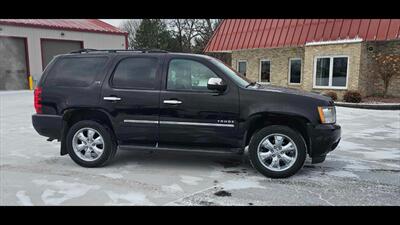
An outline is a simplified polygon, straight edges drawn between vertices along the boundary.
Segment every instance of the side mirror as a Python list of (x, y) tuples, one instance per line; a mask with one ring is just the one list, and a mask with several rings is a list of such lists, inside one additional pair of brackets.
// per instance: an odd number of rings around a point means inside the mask
[(208, 80), (207, 87), (210, 90), (215, 90), (219, 92), (222, 92), (226, 90), (227, 86), (227, 84), (220, 78), (211, 78)]

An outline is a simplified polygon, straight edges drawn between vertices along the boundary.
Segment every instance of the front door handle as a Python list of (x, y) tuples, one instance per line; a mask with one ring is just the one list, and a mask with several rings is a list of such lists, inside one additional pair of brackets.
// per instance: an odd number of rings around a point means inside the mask
[(166, 104), (170, 104), (175, 105), (182, 104), (182, 101), (176, 100), (164, 100), (163, 103)]
[(120, 101), (121, 99), (121, 98), (113, 96), (108, 96), (110, 97), (104, 97), (103, 99), (107, 101)]

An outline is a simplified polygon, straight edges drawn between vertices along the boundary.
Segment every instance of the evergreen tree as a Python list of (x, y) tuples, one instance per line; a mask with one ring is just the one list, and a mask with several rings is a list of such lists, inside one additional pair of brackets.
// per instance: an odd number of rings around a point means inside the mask
[(135, 36), (134, 47), (137, 48), (146, 48), (155, 49), (170, 50), (168, 51), (174, 50), (175, 46), (177, 45), (175, 40), (172, 37), (170, 33), (166, 28), (165, 24), (162, 20), (158, 19), (143, 19), (140, 24)]

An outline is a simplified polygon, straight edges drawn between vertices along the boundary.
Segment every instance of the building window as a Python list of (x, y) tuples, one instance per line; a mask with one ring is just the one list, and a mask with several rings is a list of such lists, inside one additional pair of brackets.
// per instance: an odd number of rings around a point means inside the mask
[(348, 56), (333, 56), (329, 57), (325, 56), (323, 57), (317, 57), (315, 61), (314, 76), (314, 88), (331, 88), (344, 89), (347, 87), (348, 65)]
[(301, 82), (301, 59), (297, 58), (291, 58), (293, 59), (289, 59), (289, 84), (300, 84)]
[(237, 70), (241, 75), (246, 76), (247, 68), (247, 61), (243, 60), (238, 60), (237, 66)]
[(269, 83), (270, 81), (270, 61), (268, 60), (260, 60), (260, 76), (259, 78), (260, 82)]

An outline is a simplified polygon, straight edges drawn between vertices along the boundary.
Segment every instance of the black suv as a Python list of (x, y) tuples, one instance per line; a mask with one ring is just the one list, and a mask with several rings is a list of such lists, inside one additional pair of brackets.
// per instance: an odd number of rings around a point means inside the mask
[(328, 97), (298, 90), (258, 84), (247, 79), (217, 59), (203, 55), (172, 53), (154, 50), (127, 51), (119, 50), (91, 50), (86, 49), (55, 57), (46, 68), (34, 93), (34, 102), (36, 113), (32, 116), (33, 126), (40, 135), (61, 141), (61, 155), (69, 154), (76, 163), (85, 167), (95, 167), (102, 166), (111, 161), (118, 149), (157, 150), (178, 150), (222, 153), (226, 152), (242, 154), (247, 145), (251, 163), (256, 169), (267, 177), (280, 178), (293, 175), (303, 166), (307, 153), (312, 159), (312, 163), (324, 162), (327, 153), (335, 149), (340, 141), (340, 126), (336, 124), (336, 113), (333, 101)]

